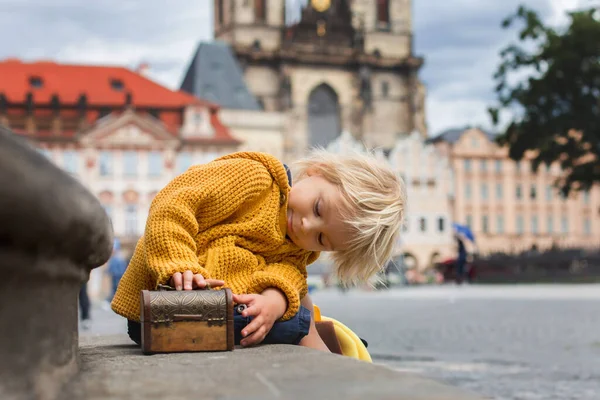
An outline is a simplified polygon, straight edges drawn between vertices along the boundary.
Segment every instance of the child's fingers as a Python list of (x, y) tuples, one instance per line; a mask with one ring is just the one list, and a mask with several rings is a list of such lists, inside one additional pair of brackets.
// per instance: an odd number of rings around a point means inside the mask
[(206, 286), (206, 282), (204, 278), (201, 274), (197, 274), (193, 275), (193, 288), (199, 288), (201, 289), (205, 287)]
[(177, 272), (173, 274), (172, 279), (172, 286), (174, 286), (176, 290), (181, 290), (182, 288), (182, 274), (179, 272)]
[(183, 289), (186, 290), (192, 290), (192, 283), (194, 279), (194, 275), (192, 271), (188, 270), (185, 270), (183, 274)]
[(262, 326), (258, 328), (255, 332), (243, 339), (240, 343), (242, 346), (247, 347), (259, 344), (263, 341), (266, 336), (267, 332), (266, 326), (262, 325)]
[(248, 337), (258, 330), (263, 326), (264, 322), (263, 318), (259, 317), (254, 318), (247, 326), (242, 329), (241, 333), (244, 338)]
[(205, 282), (209, 284), (211, 288), (217, 287), (225, 285), (225, 283), (223, 280), (213, 279), (206, 279)]
[(243, 317), (247, 317), (251, 316), (255, 317), (259, 315), (261, 310), (260, 309), (258, 306), (254, 305), (253, 305), (251, 306), (250, 306), (243, 311), (242, 314)]
[(233, 294), (233, 301), (238, 304), (248, 304), (252, 302), (255, 298), (258, 295), (254, 294)]

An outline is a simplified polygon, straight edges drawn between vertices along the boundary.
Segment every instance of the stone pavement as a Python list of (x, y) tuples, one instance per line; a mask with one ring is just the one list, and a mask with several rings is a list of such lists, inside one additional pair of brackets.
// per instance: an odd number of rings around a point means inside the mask
[(312, 299), (321, 307), (323, 313), (343, 321), (369, 342), (369, 349), (376, 362), (381, 362), (403, 371), (411, 371), (486, 395), (498, 400), (600, 400), (600, 285), (568, 285), (474, 286), (452, 286), (397, 289), (372, 293), (355, 292), (345, 295), (335, 291), (326, 291), (315, 294)]
[[(339, 319), (368, 341), (370, 351), (376, 363), (385, 364), (397, 370), (416, 373), (501, 400), (600, 400), (600, 285), (474, 286), (414, 287), (375, 292), (352, 291), (345, 294), (334, 290), (317, 291), (312, 297), (326, 315)], [(122, 333), (126, 331), (122, 319), (96, 307), (93, 313), (94, 319), (91, 331), (82, 332), (82, 337), (102, 333)]]

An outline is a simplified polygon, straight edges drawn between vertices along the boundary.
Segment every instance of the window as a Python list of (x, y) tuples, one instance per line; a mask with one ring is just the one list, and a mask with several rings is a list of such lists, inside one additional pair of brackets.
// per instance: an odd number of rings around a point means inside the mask
[(495, 172), (497, 173), (501, 173), (502, 171), (502, 161), (500, 160), (495, 160)]
[(567, 216), (562, 216), (561, 219), (561, 233), (563, 234), (567, 234), (569, 230), (568, 221), (568, 220)]
[(502, 183), (496, 183), (496, 199), (502, 199), (503, 197), (503, 187)]
[(488, 198), (488, 185), (484, 183), (482, 184), (481, 185), (481, 199), (483, 200), (487, 200)]
[(484, 233), (488, 233), (489, 231), (489, 224), (488, 217), (489, 216), (485, 215), (483, 216), (482, 217), (482, 230)]
[(547, 185), (546, 188), (546, 200), (550, 202), (553, 198), (553, 188), (551, 185)]
[(68, 150), (63, 153), (64, 170), (72, 174), (77, 174), (78, 170), (78, 155), (75, 151), (69, 150)]
[(137, 235), (137, 206), (134, 204), (127, 204), (125, 210), (125, 235)]
[(467, 199), (471, 199), (472, 192), (471, 183), (466, 183), (465, 186), (465, 198)]
[(125, 88), (124, 87), (123, 81), (122, 81), (118, 79), (113, 79), (110, 81), (110, 85), (113, 90), (117, 91), (121, 91)]
[(35, 89), (43, 87), (43, 81), (41, 77), (37, 76), (31, 76), (29, 80), (30, 86)]
[(521, 184), (517, 184), (516, 189), (516, 194), (515, 192), (516, 198), (518, 200), (522, 199), (522, 188)]
[(535, 200), (537, 196), (537, 193), (535, 184), (531, 184), (530, 193), (530, 198), (533, 200)]
[(504, 232), (504, 218), (502, 215), (498, 215), (496, 221), (496, 230), (498, 234), (503, 234)]
[(421, 217), (419, 221), (420, 229), (421, 232), (426, 232), (427, 227), (426, 226), (426, 219), (423, 217)]
[(162, 156), (161, 152), (157, 151), (151, 151), (148, 156), (148, 170), (149, 176), (156, 177), (161, 175), (162, 171)]
[(551, 164), (546, 164), (546, 172), (549, 173), (551, 172)]
[(591, 221), (589, 217), (588, 217), (584, 219), (583, 229), (584, 227), (584, 235), (588, 236), (591, 235)]
[(547, 225), (547, 233), (550, 234), (554, 233), (553, 220), (553, 216), (547, 216), (546, 227)]
[(517, 234), (521, 235), (524, 231), (524, 223), (523, 216), (518, 214), (516, 222), (516, 226)]
[(538, 217), (536, 216), (532, 216), (531, 221), (531, 232), (536, 235), (538, 234)]
[(464, 168), (466, 172), (470, 172), (471, 170), (471, 160), (469, 159), (465, 159), (464, 162)]
[(158, 108), (151, 108), (148, 110), (149, 116), (150, 114), (153, 118), (160, 119), (161, 112), (160, 111)]
[(482, 159), (480, 163), (481, 167), (481, 171), (483, 172), (486, 172), (487, 170), (487, 160), (483, 159), (483, 161)]
[(390, 21), (389, 10), (389, 1), (387, 0), (377, 0), (377, 21), (378, 25), (383, 26), (381, 25), (386, 26), (388, 25)]
[(197, 128), (198, 127), (202, 124), (203, 118), (203, 116), (201, 112), (195, 112), (193, 115), (194, 124)]
[(438, 217), (438, 231), (441, 233), (443, 233), (445, 229), (445, 222), (444, 218), (440, 217), (439, 219)]
[(472, 147), (476, 148), (479, 147), (479, 142), (477, 137), (472, 137), (471, 142)]
[(590, 203), (590, 194), (589, 190), (587, 190), (583, 192), (583, 201), (585, 205), (589, 205)]
[(389, 83), (386, 81), (382, 81), (381, 84), (381, 90), (382, 96), (383, 98), (387, 98), (389, 94)]
[(466, 225), (470, 228), (472, 229), (473, 227), (472, 215), (467, 215), (466, 218)]
[(107, 176), (112, 176), (113, 172), (113, 168), (112, 153), (108, 151), (102, 151), (99, 156), (99, 172), (100, 176), (106, 177)]
[(134, 151), (127, 151), (123, 153), (123, 159), (124, 175), (127, 176), (132, 177), (137, 175), (137, 153)]
[(567, 198), (568, 200), (568, 195), (563, 191), (562, 190), (559, 192), (559, 196), (561, 200), (561, 201), (566, 202)]
[(192, 157), (191, 153), (187, 152), (183, 152), (178, 154), (177, 161), (177, 169), (178, 173), (182, 173), (186, 171), (192, 164)]
[(520, 161), (515, 161), (515, 170), (518, 174), (519, 173), (521, 172), (521, 165)]
[(259, 22), (264, 21), (265, 21), (266, 13), (265, 4), (265, 0), (254, 0), (255, 14), (255, 20)]
[(402, 230), (404, 231), (402, 232), (408, 232), (409, 228), (409, 221), (410, 221), (407, 217), (404, 221)]

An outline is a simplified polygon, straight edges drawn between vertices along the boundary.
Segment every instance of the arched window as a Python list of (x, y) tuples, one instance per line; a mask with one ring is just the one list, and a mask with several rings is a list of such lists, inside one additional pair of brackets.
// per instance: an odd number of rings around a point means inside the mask
[(254, 0), (255, 16), (255, 20), (258, 22), (264, 22), (266, 18), (266, 9), (265, 0)]
[(381, 28), (388, 28), (390, 23), (389, 4), (389, 0), (377, 0), (376, 6), (377, 8), (376, 12), (377, 14), (377, 26)]
[(321, 146), (325, 147), (340, 135), (341, 131), (340, 122), (338, 97), (334, 90), (329, 86), (325, 84), (321, 84), (314, 89), (309, 96), (308, 105), (308, 119), (309, 141), (310, 146)]

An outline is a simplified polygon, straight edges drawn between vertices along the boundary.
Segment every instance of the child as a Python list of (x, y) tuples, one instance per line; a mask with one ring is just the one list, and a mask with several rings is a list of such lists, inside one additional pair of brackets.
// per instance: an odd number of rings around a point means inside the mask
[(248, 305), (245, 311), (236, 306), (235, 319), (236, 344), (247, 346), (263, 343), (281, 343), (298, 344), (328, 351), (315, 329), (312, 303), (307, 294), (306, 266), (317, 259), (321, 251), (331, 251), (335, 273), (343, 284), (366, 281), (383, 267), (390, 258), (402, 223), (405, 201), (404, 187), (401, 179), (386, 166), (365, 155), (340, 155), (316, 149), (310, 156), (297, 162), (297, 182), (293, 187), (286, 167), (275, 158), (265, 153), (241, 152), (223, 156), (207, 164), (193, 166), (168, 184), (155, 198), (151, 205), (144, 235), (139, 241), (112, 303), (115, 312), (127, 318), (130, 337), (140, 344), (140, 290), (153, 290), (160, 284), (169, 284), (180, 290), (225, 286), (233, 289), (235, 303)]

